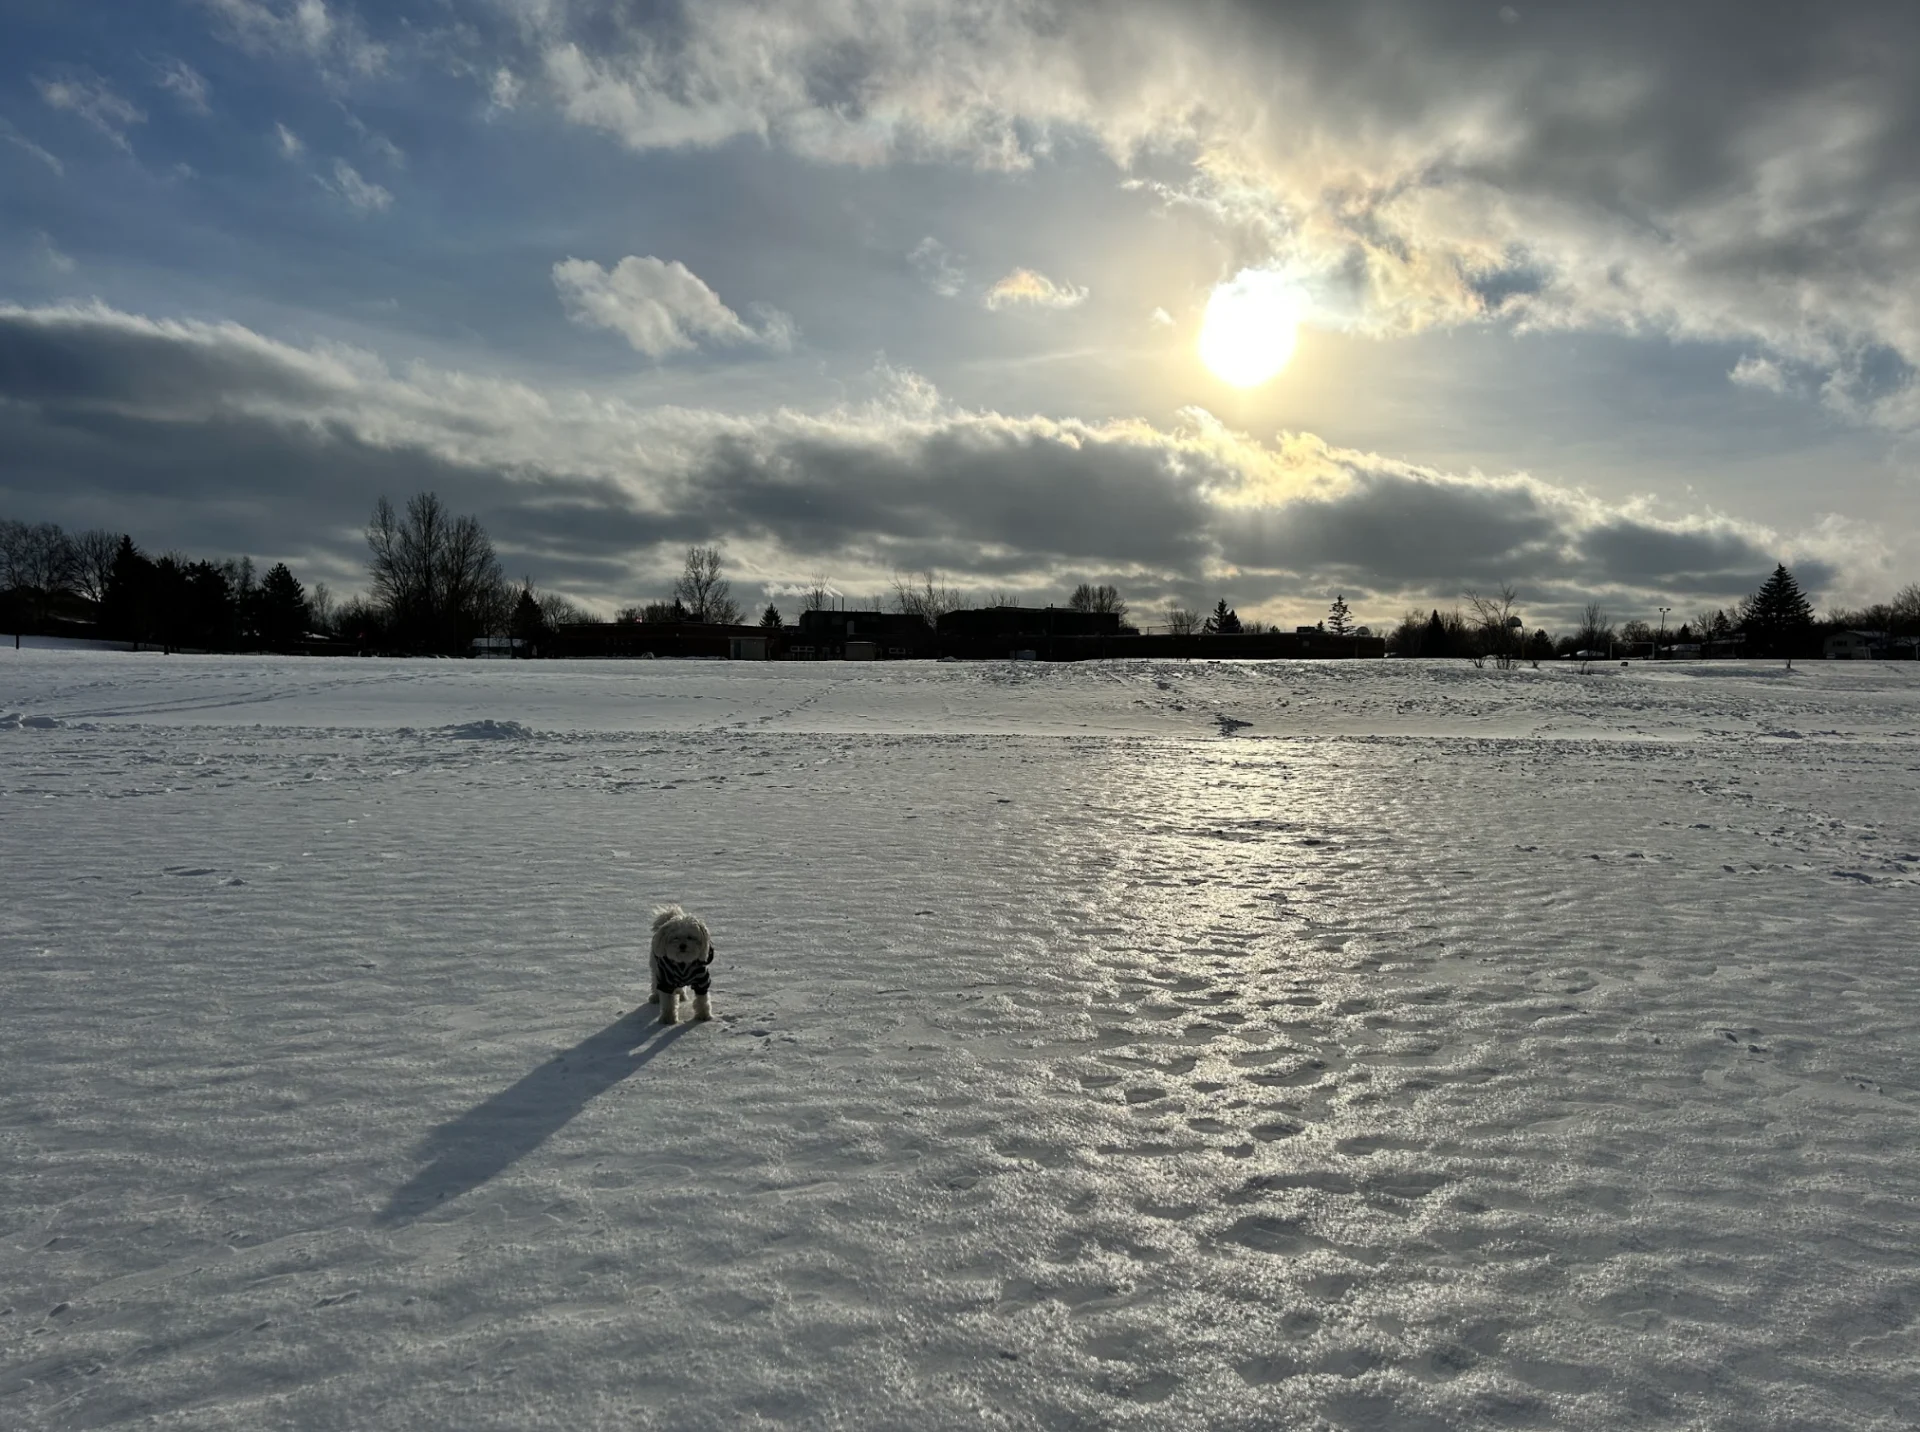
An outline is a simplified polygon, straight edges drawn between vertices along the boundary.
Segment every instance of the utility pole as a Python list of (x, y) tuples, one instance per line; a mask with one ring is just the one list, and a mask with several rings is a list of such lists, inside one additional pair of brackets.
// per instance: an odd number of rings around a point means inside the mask
[(1660, 648), (1663, 643), (1664, 635), (1664, 617), (1672, 609), (1668, 606), (1661, 606), (1657, 608), (1660, 615), (1659, 634), (1656, 640), (1654, 656), (1655, 661), (1659, 659)]

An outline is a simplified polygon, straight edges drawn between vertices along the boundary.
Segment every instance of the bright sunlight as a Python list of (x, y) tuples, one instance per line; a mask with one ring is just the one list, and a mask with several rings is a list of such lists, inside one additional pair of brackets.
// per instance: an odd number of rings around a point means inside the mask
[(1238, 387), (1252, 387), (1268, 381), (1284, 368), (1294, 352), (1303, 305), (1301, 294), (1283, 275), (1272, 271), (1247, 269), (1214, 289), (1207, 305), (1198, 344), (1198, 354), (1207, 368), (1224, 381)]

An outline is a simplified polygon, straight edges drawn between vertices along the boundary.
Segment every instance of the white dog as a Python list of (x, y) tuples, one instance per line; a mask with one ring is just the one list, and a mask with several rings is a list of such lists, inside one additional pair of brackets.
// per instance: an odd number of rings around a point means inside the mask
[(690, 987), (694, 994), (693, 1018), (704, 1021), (711, 1018), (708, 969), (715, 952), (705, 922), (674, 904), (655, 908), (653, 913), (650, 964), (653, 992), (647, 1003), (660, 1005), (662, 1024), (676, 1023), (680, 989)]

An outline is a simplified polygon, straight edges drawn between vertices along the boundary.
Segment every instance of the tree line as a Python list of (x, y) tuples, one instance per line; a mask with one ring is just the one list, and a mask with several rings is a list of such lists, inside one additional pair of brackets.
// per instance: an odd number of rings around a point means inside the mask
[[(510, 636), (533, 644), (557, 627), (596, 619), (565, 595), (510, 582), (479, 519), (454, 513), (432, 492), (421, 492), (397, 509), (385, 496), (377, 500), (366, 528), (368, 594), (337, 603), (323, 582), (306, 588), (282, 562), (259, 574), (250, 558), (207, 560), (172, 552), (150, 557), (126, 535), (99, 528), (69, 535), (56, 525), (0, 519), (0, 631), (88, 630), (113, 640), (199, 650), (290, 649), (325, 641), (365, 650), (464, 655), (477, 637)], [(1892, 642), (1920, 649), (1920, 583), (1909, 583), (1886, 602), (1835, 611), (1819, 622), (1790, 570), (1781, 563), (1756, 591), (1730, 609), (1704, 608), (1671, 627), (1634, 618), (1617, 625), (1597, 601), (1586, 605), (1576, 629), (1559, 635), (1524, 626), (1513, 587), (1464, 594), (1462, 606), (1409, 611), (1386, 636), (1387, 650), (1403, 657), (1464, 657), (1504, 664), (1585, 653), (1652, 651), (1660, 642), (1746, 656), (1813, 655), (1823, 630), (1851, 628), (1882, 633)], [(715, 545), (692, 545), (667, 598), (620, 608), (617, 621), (738, 625), (745, 619)], [(889, 606), (935, 626), (942, 615), (971, 605), (967, 594), (930, 572), (895, 576)], [(1162, 629), (1177, 635), (1279, 632), (1240, 617), (1223, 596), (1208, 614), (1174, 603), (1157, 613)], [(1066, 599), (1068, 610), (1113, 614), (1128, 633), (1129, 606), (1115, 586), (1081, 581)], [(1370, 635), (1338, 593), (1317, 628), (1334, 637)], [(821, 576), (798, 595), (801, 611), (830, 608), (843, 600)], [(762, 628), (778, 629), (785, 619), (771, 601), (758, 616)], [(995, 591), (977, 600), (984, 607), (1019, 605), (1011, 596)]]
[(1576, 628), (1557, 636), (1541, 628), (1528, 632), (1519, 617), (1516, 593), (1507, 585), (1490, 594), (1467, 592), (1464, 609), (1409, 611), (1387, 636), (1388, 650), (1400, 656), (1492, 658), (1501, 663), (1585, 655), (1596, 657), (1686, 648), (1689, 654), (1786, 657), (1818, 655), (1822, 638), (1832, 631), (1854, 629), (1880, 633), (1893, 643), (1920, 650), (1920, 583), (1907, 584), (1890, 601), (1856, 609), (1835, 609), (1819, 620), (1790, 568), (1779, 563), (1758, 589), (1731, 608), (1703, 608), (1668, 625), (1664, 611), (1657, 622), (1634, 618), (1617, 624), (1598, 601), (1585, 604)]
[(251, 559), (200, 561), (174, 551), (152, 558), (125, 535), (98, 528), (70, 535), (57, 525), (0, 520), (0, 627), (38, 632), (88, 629), (111, 640), (218, 651), (289, 647), (301, 641), (317, 619), (325, 620), (332, 604), (323, 584), (309, 594), (282, 562), (259, 575)]

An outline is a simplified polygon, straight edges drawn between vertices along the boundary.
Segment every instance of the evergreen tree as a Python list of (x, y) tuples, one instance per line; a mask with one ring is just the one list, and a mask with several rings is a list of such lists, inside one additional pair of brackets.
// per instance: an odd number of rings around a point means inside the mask
[(1209, 617), (1203, 629), (1208, 634), (1239, 634), (1244, 630), (1236, 612), (1229, 608), (1224, 598), (1220, 598), (1214, 611)]
[(1420, 654), (1427, 657), (1436, 657), (1448, 655), (1451, 645), (1446, 625), (1437, 608), (1432, 611), (1430, 619), (1426, 626)]
[(534, 595), (529, 584), (525, 584), (515, 604), (509, 623), (511, 636), (530, 645), (539, 640), (545, 628), (545, 616), (540, 604)]
[(1353, 624), (1349, 607), (1344, 601), (1344, 594), (1337, 594), (1335, 601), (1330, 605), (1329, 614), (1324, 623), (1325, 629), (1337, 636), (1346, 636), (1352, 632)]
[(764, 629), (771, 630), (779, 630), (783, 624), (781, 614), (773, 603), (769, 603), (762, 614), (759, 625)]
[(276, 563), (256, 588), (253, 602), (257, 634), (261, 643), (272, 649), (282, 649), (293, 645), (305, 636), (311, 617), (305, 590), (284, 563)]
[(153, 639), (153, 607), (156, 572), (154, 563), (138, 550), (129, 537), (122, 535), (113, 561), (101, 599), (99, 622), (103, 634), (110, 639), (139, 643)]
[(1790, 571), (1779, 563), (1757, 592), (1745, 600), (1741, 609), (1741, 627), (1748, 634), (1749, 654), (1759, 655), (1792, 650), (1797, 643), (1804, 640), (1813, 625), (1813, 610)]

